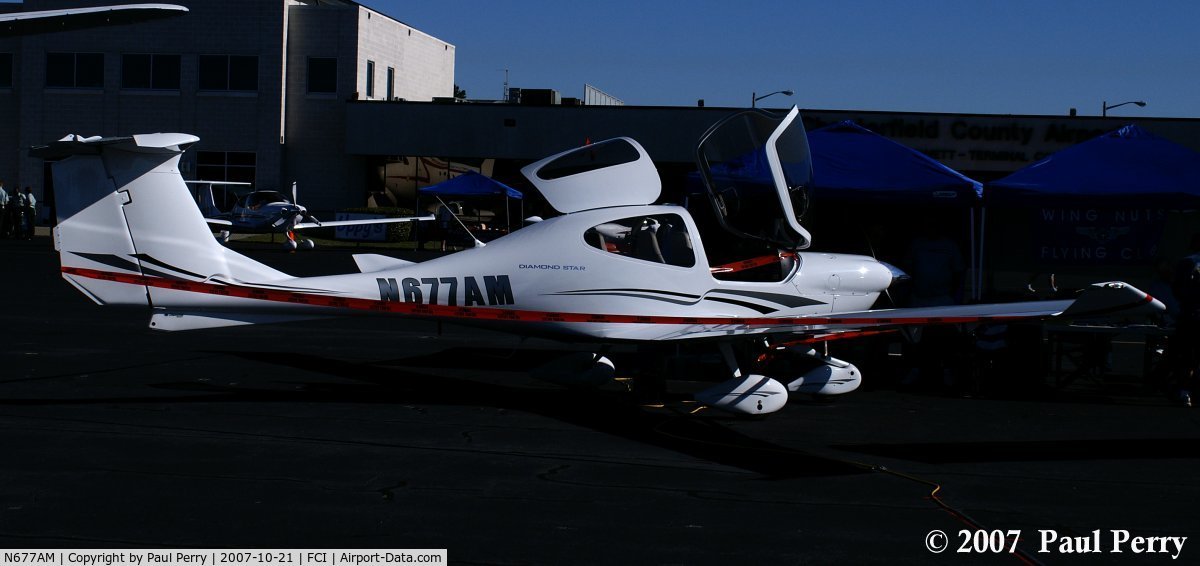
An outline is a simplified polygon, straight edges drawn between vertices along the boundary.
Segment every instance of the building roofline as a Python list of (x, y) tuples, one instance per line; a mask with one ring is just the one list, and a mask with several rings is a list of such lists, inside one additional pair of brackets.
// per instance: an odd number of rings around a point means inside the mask
[[(1054, 119), (1101, 120), (1135, 122), (1147, 121), (1156, 122), (1171, 121), (1200, 122), (1200, 118), (1174, 117), (1096, 116), (1092, 115), (1030, 114), (1000, 114), (949, 112), (933, 112), (902, 110), (874, 110), (815, 108), (800, 108), (801, 114), (810, 113), (838, 113), (872, 115), (915, 115), (941, 117), (1032, 119)], [(554, 105), (544, 106), (512, 104), (501, 101), (476, 101), (468, 100), (456, 103), (449, 103), (430, 101), (410, 101), (404, 100), (388, 101), (366, 100), (353, 100), (347, 102), (359, 104), (407, 104), (449, 106), (462, 105), (477, 107), (534, 108), (557, 108), (577, 110), (613, 109), (610, 105), (592, 106), (582, 105), (578, 106)], [(745, 107), (701, 106), (649, 105), (635, 105), (625, 104), (618, 107), (628, 110), (694, 110), (732, 113), (748, 109)], [(762, 108), (769, 110), (783, 110), (783, 108)]]
[(338, 5), (343, 5), (360, 9), (365, 10), (378, 15), (410, 29), (425, 36), (457, 49), (454, 44), (440, 38), (432, 35), (409, 23), (398, 19), (388, 14), (362, 4), (353, 0), (307, 0), (313, 2), (317, 7), (323, 4)]

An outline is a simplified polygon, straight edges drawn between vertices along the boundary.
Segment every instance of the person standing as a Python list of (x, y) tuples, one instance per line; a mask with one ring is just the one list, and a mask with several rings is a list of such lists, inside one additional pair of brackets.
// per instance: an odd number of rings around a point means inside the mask
[(24, 238), (28, 240), (33, 238), (34, 233), (34, 229), (36, 225), (37, 214), (37, 200), (31, 192), (31, 188), (27, 186), (24, 190), (25, 209)]
[(8, 221), (8, 208), (7, 208), (9, 196), (4, 187), (4, 182), (0, 179), (0, 238), (7, 237), (7, 233), (10, 228)]
[(26, 206), (24, 196), (18, 191), (14, 190), (9, 199), (7, 208), (10, 225), (9, 231), (15, 239), (23, 238), (24, 214)]
[[(907, 252), (903, 264), (911, 277), (909, 307), (928, 307), (953, 305), (958, 303), (966, 266), (957, 242), (948, 235), (948, 228), (930, 220), (920, 224)], [(961, 381), (962, 357), (950, 355), (963, 352), (967, 340), (958, 327), (947, 325), (932, 325), (913, 332), (911, 343), (904, 354), (912, 361), (912, 366), (901, 382), (901, 386), (911, 386), (924, 379), (926, 386), (937, 387), (938, 382), (948, 391), (963, 393), (974, 387)]]
[(1200, 233), (1193, 236), (1190, 247), (1190, 254), (1181, 259), (1177, 264), (1172, 289), (1179, 304), (1179, 311), (1174, 331), (1169, 338), (1169, 356), (1171, 360), (1171, 368), (1179, 388), (1179, 401), (1186, 406), (1193, 406), (1193, 395), (1200, 392)]

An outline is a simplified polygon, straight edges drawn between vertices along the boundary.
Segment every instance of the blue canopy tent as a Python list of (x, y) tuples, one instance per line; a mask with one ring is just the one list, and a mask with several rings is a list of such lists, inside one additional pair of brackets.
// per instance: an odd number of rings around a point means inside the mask
[(813, 180), (812, 195), (815, 200), (839, 199), (868, 200), (873, 202), (921, 204), (949, 203), (969, 206), (978, 203), (983, 193), (982, 184), (967, 177), (914, 149), (895, 142), (850, 121), (845, 121), (808, 132), (813, 162)]
[[(984, 193), (982, 184), (961, 174), (916, 150), (895, 142), (849, 120), (807, 132), (813, 166), (813, 177), (810, 189), (813, 198), (821, 200), (869, 200), (873, 202), (914, 204), (947, 203), (970, 205), (978, 203)], [(765, 155), (760, 151), (712, 167), (713, 176), (771, 181)], [(698, 174), (693, 173), (689, 181), (691, 194), (701, 192)]]
[(1057, 152), (1006, 177), (988, 184), (988, 204), (1046, 203), (1051, 201), (1078, 203), (1081, 198), (1092, 204), (1136, 202), (1136, 204), (1172, 208), (1200, 206), (1200, 153), (1150, 133), (1134, 125), (1127, 126)]
[(483, 196), (505, 194), (508, 198), (523, 199), (523, 193), (495, 180), (473, 171), (468, 171), (458, 176), (437, 184), (421, 188), (417, 191), (422, 194), (431, 195), (468, 197), (473, 196)]
[(976, 271), (971, 280), (971, 295), (978, 299), (980, 295), (979, 277), (980, 269), (976, 233), (975, 208), (982, 200), (983, 184), (961, 174), (917, 150), (891, 140), (851, 121), (844, 121), (808, 132), (813, 164), (812, 198), (816, 207), (822, 202), (867, 202), (877, 205), (914, 205), (924, 207), (946, 205), (965, 208), (969, 226), (969, 266)]
[[(437, 184), (418, 189), (418, 198), (423, 195), (431, 195), (441, 200), (441, 197), (479, 197), (503, 195), (505, 199), (506, 211), (506, 229), (511, 231), (511, 221), (509, 207), (510, 199), (522, 200), (524, 195), (519, 191), (500, 182), (473, 171), (468, 171), (460, 175)], [(522, 202), (522, 217), (523, 215), (523, 201)]]
[[(1200, 208), (1200, 153), (1155, 135), (1133, 124), (1059, 151), (1008, 176), (987, 184), (986, 205), (1001, 214), (1012, 215), (1019, 210), (1031, 210), (1021, 229), (1030, 239), (1025, 255), (1044, 266), (1071, 265), (1075, 266), (1123, 270), (1122, 277), (1135, 277), (1162, 252), (1161, 245), (1169, 232), (1166, 212)], [(1177, 240), (1182, 236), (1175, 234), (1169, 241)]]

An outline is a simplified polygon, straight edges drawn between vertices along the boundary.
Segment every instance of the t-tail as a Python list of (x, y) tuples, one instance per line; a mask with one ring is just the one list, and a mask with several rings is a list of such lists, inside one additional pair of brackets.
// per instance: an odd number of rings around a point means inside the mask
[[(32, 156), (58, 160), (53, 165), (57, 225), (54, 231), (55, 249), (59, 252), (64, 278), (99, 305), (171, 305), (174, 309), (187, 308), (189, 294), (168, 288), (138, 284), (140, 278), (163, 278), (182, 281), (207, 281), (230, 284), (245, 281), (265, 282), (287, 279), (291, 277), (221, 246), (214, 238), (180, 174), (179, 163), (182, 152), (199, 138), (174, 132), (115, 138), (83, 138), (73, 135), (31, 150)], [(204, 306), (213, 306), (212, 297), (206, 297)]]

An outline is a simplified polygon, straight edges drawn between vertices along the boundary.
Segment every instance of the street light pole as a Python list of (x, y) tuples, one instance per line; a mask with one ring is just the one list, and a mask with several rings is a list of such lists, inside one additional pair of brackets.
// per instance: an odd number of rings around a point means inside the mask
[(1147, 102), (1141, 101), (1128, 101), (1112, 105), (1108, 105), (1106, 101), (1102, 101), (1102, 117), (1107, 117), (1107, 110), (1119, 107), (1125, 105), (1130, 104), (1134, 104), (1140, 107), (1145, 107)]
[(752, 92), (752, 108), (756, 108), (757, 101), (761, 100), (770, 96), (777, 94), (783, 94), (786, 96), (791, 96), (795, 93), (791, 90), (782, 90), (773, 92), (760, 96), (756, 96), (756, 92)]

